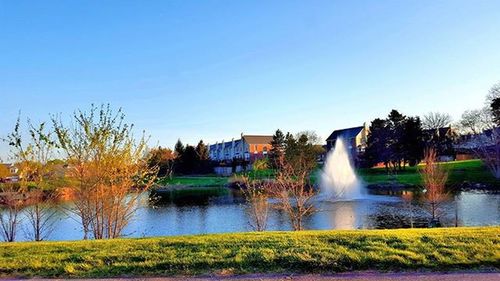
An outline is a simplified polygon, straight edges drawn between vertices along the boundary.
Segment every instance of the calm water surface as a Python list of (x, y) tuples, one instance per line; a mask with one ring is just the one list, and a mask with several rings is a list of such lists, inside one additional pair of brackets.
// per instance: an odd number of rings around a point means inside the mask
[[(251, 231), (252, 229), (249, 223), (248, 207), (242, 198), (233, 194), (210, 198), (196, 204), (182, 203), (153, 204), (148, 202), (146, 196), (134, 219), (127, 228), (124, 234), (128, 237), (142, 237)], [(426, 210), (425, 206), (416, 199), (410, 200), (410, 193), (403, 192), (398, 194), (371, 195), (365, 200), (345, 202), (333, 202), (317, 201), (316, 206), (319, 211), (305, 221), (306, 229), (365, 229), (398, 228), (410, 227), (412, 221), (415, 227), (425, 227), (429, 219), (429, 214)], [(500, 193), (483, 191), (461, 191), (442, 206), (441, 222), (446, 226), (454, 226), (456, 221), (461, 226), (477, 226), (500, 225)], [(50, 236), (49, 240), (78, 240), (82, 238), (82, 232), (77, 219), (72, 217), (63, 211), (59, 211), (55, 224), (55, 229)], [(272, 209), (269, 215), (268, 230), (291, 230), (287, 215), (281, 211)], [(17, 240), (23, 240), (25, 235), (20, 231)]]

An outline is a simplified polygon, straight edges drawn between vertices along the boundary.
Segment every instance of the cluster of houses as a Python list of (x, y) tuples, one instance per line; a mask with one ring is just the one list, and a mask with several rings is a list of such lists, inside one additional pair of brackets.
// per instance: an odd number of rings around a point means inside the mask
[[(209, 154), (210, 160), (218, 164), (215, 168), (215, 173), (221, 175), (227, 175), (247, 169), (251, 169), (252, 163), (259, 159), (266, 158), (271, 149), (272, 135), (249, 135), (241, 134), (240, 138), (227, 141), (216, 142), (215, 144), (209, 145)], [(367, 144), (368, 132), (368, 128), (366, 124), (362, 126), (344, 129), (340, 130), (336, 130), (330, 135), (326, 141), (327, 143), (325, 147), (326, 151), (332, 150), (338, 137), (345, 140), (351, 152), (353, 159), (358, 159), (365, 149)]]
[[(272, 135), (249, 135), (241, 134), (240, 138), (225, 142), (221, 141), (209, 146), (209, 155), (212, 162), (219, 163), (215, 168), (215, 173), (222, 175), (229, 175), (234, 172), (238, 172), (245, 169), (251, 169), (251, 166), (255, 161), (266, 157), (271, 149)], [(368, 125), (366, 123), (361, 126), (335, 130), (326, 138), (325, 153), (333, 149), (338, 138), (342, 138), (345, 141), (353, 160), (356, 164), (361, 162), (362, 156), (367, 146), (369, 131)], [(448, 153), (446, 148), (440, 149), (444, 153), (438, 157), (440, 161), (467, 160), (475, 158), (475, 155), (471, 152), (470, 141), (471, 136), (462, 136), (459, 142), (449, 143), (452, 153)], [(425, 135), (434, 138), (437, 143), (446, 144), (442, 139), (457, 140), (459, 136), (457, 132), (451, 127), (446, 127), (436, 130), (428, 130), (424, 132)]]
[[(229, 175), (235, 172), (251, 169), (253, 163), (259, 159), (266, 158), (271, 149), (272, 135), (249, 135), (241, 134), (240, 138), (229, 141), (222, 141), (208, 146), (210, 160), (215, 163), (218, 163), (215, 168), (215, 173), (222, 175)], [(337, 130), (333, 131), (326, 140), (325, 153), (333, 149), (338, 138), (342, 138), (345, 142), (355, 163), (360, 160), (367, 146), (369, 128), (366, 123), (361, 126)], [(463, 140), (458, 143), (453, 145), (455, 151), (454, 155), (440, 155), (441, 161), (462, 160), (467, 160), (475, 157), (471, 152), (471, 147), (474, 142), (474, 136), (462, 136)], [(5, 166), (10, 172), (9, 176), (0, 180), (4, 182), (14, 182), (18, 180), (17, 169), (14, 164), (0, 164)], [(445, 137), (456, 137), (458, 134), (450, 127), (446, 127), (431, 133), (438, 138)]]

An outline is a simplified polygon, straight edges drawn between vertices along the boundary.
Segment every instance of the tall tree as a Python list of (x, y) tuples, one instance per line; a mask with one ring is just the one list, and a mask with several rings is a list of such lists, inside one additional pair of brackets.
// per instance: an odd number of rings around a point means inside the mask
[(424, 147), (423, 132), (421, 122), (419, 117), (408, 117), (404, 123), (404, 131), (402, 139), (401, 138), (402, 143), (404, 158), (404, 162), (407, 162), (411, 166), (415, 166), (421, 161), (423, 157)]
[(490, 106), (493, 117), (494, 123), (495, 121), (496, 126), (500, 126), (500, 97), (493, 99), (491, 104)]
[(170, 148), (164, 148), (160, 147), (153, 149), (149, 152), (148, 163), (151, 168), (158, 167), (158, 177), (166, 177), (171, 178), (173, 174), (174, 165), (175, 159), (175, 154)]
[(404, 148), (403, 144), (404, 130), (404, 124), (407, 117), (403, 115), (396, 110), (392, 110), (389, 115), (387, 119), (387, 124), (389, 128), (390, 136), (388, 145), (390, 156), (391, 154), (390, 160), (391, 158), (390, 164), (392, 164), (394, 171), (401, 170), (404, 159)]
[(387, 169), (389, 168), (390, 154), (388, 149), (388, 145), (390, 136), (390, 131), (387, 125), (387, 121), (379, 118), (377, 118), (371, 122), (369, 129), (369, 133), (367, 143), (367, 147), (365, 151), (364, 157), (368, 165), (372, 166), (378, 163), (384, 163)]
[(29, 199), (32, 204), (23, 210), (29, 226), (26, 233), (29, 238), (35, 241), (41, 241), (47, 238), (53, 229), (54, 222), (53, 218), (56, 213), (48, 197), (44, 196), (43, 190), (51, 185), (52, 180), (57, 176), (52, 170), (53, 166), (51, 162), (55, 148), (54, 133), (46, 128), (46, 124), (44, 122), (35, 125), (29, 119), (27, 122), (27, 133), (22, 133), (20, 118), (18, 118), (14, 131), (8, 137), (9, 144), (11, 147), (11, 155), (15, 162), (19, 170), (19, 186), (17, 193), (22, 194), (21, 198)]
[(197, 159), (198, 162), (197, 167), (198, 173), (205, 173), (209, 172), (209, 151), (208, 147), (204, 144), (203, 140), (200, 140), (196, 147), (196, 151)]
[(74, 213), (80, 218), (84, 232), (84, 239), (90, 232), (95, 239), (116, 238), (120, 237), (139, 206), (139, 201), (142, 191), (147, 190), (153, 183), (156, 177), (157, 171), (149, 167), (145, 156), (147, 139), (143, 137), (137, 140), (132, 133), (133, 126), (125, 122), (125, 114), (120, 110), (114, 112), (109, 105), (92, 106), (88, 112), (79, 110), (74, 113), (71, 125), (66, 124), (59, 118), (53, 117), (53, 123), (58, 139), (59, 145), (69, 164), (68, 176), (73, 180), (72, 188), (76, 196)]
[(184, 152), (181, 157), (182, 161), (182, 173), (186, 174), (190, 174), (197, 173), (198, 166), (199, 162), (199, 159), (195, 147), (191, 145), (186, 145)]
[(460, 123), (463, 133), (481, 134), (485, 130), (492, 128), (493, 123), (493, 119), (491, 113), (490, 108), (484, 108), (480, 109), (468, 110), (463, 113), (461, 117)]
[(286, 144), (285, 141), (285, 136), (282, 131), (278, 129), (273, 136), (273, 138), (271, 142), (271, 149), (269, 154), (270, 162), (271, 166), (276, 169), (278, 161), (284, 154)]
[(174, 149), (175, 155), (175, 162), (174, 160), (175, 166), (175, 172), (178, 173), (183, 173), (184, 171), (184, 163), (183, 156), (185, 152), (185, 148), (186, 149), (184, 145), (180, 139), (179, 138), (175, 145)]
[(430, 112), (424, 116), (423, 119), (422, 123), (422, 127), (427, 130), (435, 130), (449, 126), (452, 122), (452, 119), (450, 115), (446, 113), (432, 112)]

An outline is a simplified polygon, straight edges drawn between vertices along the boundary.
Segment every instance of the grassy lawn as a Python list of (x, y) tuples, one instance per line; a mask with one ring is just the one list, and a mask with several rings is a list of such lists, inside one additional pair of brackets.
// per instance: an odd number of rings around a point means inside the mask
[(178, 185), (195, 187), (208, 186), (222, 186), (228, 183), (228, 177), (206, 176), (177, 176), (170, 179), (162, 178), (158, 183), (160, 185)]
[(442, 271), (460, 269), (472, 270), (481, 268), (500, 269), (500, 227), (485, 228), (411, 229), (403, 230), (314, 231), (296, 232), (274, 232), (231, 234), (96, 241), (0, 243), (0, 277), (102, 277), (127, 276), (194, 275), (214, 273), (224, 274), (301, 272), (306, 273), (322, 273), (358, 270), (423, 270)]
[[(495, 179), (480, 160), (470, 160), (466, 161), (459, 161), (443, 163), (450, 171), (450, 175), (448, 184), (452, 186), (464, 183), (464, 182), (481, 183), (500, 186), (500, 180)], [(358, 169), (358, 173), (365, 183), (370, 184), (382, 184), (394, 182), (407, 185), (417, 186), (422, 184), (421, 177), (417, 167), (408, 167), (403, 171), (397, 173), (399, 174), (389, 176), (386, 172), (385, 168)], [(202, 186), (222, 186), (228, 183), (229, 178), (225, 177), (207, 176), (201, 176), (199, 177), (175, 177), (170, 180), (162, 180), (159, 184), (180, 185), (199, 187)], [(251, 171), (247, 173), (250, 178), (255, 179), (272, 178), (275, 173), (271, 170), (265, 170), (261, 171)], [(317, 182), (317, 173), (313, 173), (312, 178), (313, 182)]]
[[(488, 169), (484, 166), (480, 160), (470, 160), (466, 161), (459, 161), (444, 163), (450, 173), (448, 184), (452, 186), (466, 182), (481, 183), (495, 185), (500, 185), (500, 181), (495, 179), (491, 174)], [(418, 167), (407, 167), (405, 171), (400, 172), (394, 176), (388, 176), (384, 168), (360, 169), (359, 174), (367, 184), (378, 184), (389, 183), (394, 180), (398, 183), (410, 185), (422, 185), (421, 177), (418, 170)]]

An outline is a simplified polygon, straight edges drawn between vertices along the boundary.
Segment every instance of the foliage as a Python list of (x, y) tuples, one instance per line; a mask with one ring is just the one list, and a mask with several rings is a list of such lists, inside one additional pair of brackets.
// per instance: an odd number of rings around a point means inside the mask
[(263, 159), (258, 159), (254, 161), (253, 166), (253, 171), (262, 171), (266, 170), (270, 168), (269, 162), (269, 158), (261, 158)]
[(317, 166), (317, 160), (319, 155), (324, 152), (323, 148), (316, 145), (310, 142), (308, 136), (304, 134), (300, 135), (298, 139), (288, 132), (285, 139), (286, 148), (285, 146), (285, 155), (279, 159), (277, 164), (278, 170), (284, 166), (282, 165), (288, 166), (293, 169), (295, 173), (300, 174), (304, 174), (309, 175)]
[[(53, 156), (56, 146), (53, 136), (54, 132), (46, 129), (46, 123), (41, 123), (35, 126), (29, 119), (27, 122), (28, 127), (27, 134), (24, 135), (21, 129), (21, 123), (20, 118), (18, 118), (13, 132), (8, 135), (7, 140), (11, 148), (11, 156), (14, 160), (18, 168), (19, 180), (19, 188), (10, 190), (10, 196), (17, 198), (13, 206), (6, 204), (7, 208), (12, 208), (17, 209), (9, 211), (9, 216), (14, 216), (9, 220), (11, 224), (18, 222), (14, 214), (21, 208), (24, 212), (28, 221), (27, 237), (36, 241), (43, 241), (53, 229), (55, 210), (51, 207), (48, 199), (43, 190), (52, 185), (59, 179), (64, 178), (64, 167), (61, 171), (57, 161), (53, 160)], [(16, 230), (16, 226), (11, 226), (12, 231)], [(29, 202), (31, 206), (23, 208)], [(10, 235), (13, 239), (16, 233)]]
[(497, 126), (500, 126), (500, 97), (494, 99), (493, 100), (490, 106), (491, 108), (491, 113), (492, 111), (494, 121)]
[(273, 168), (276, 169), (278, 164), (278, 160), (284, 155), (285, 149), (285, 136), (282, 131), (278, 129), (273, 136), (273, 138), (271, 142), (271, 149), (269, 155), (270, 163)]
[(76, 183), (71, 187), (76, 195), (74, 213), (80, 218), (85, 240), (91, 232), (94, 239), (113, 238), (121, 237), (123, 231), (133, 216), (137, 207), (141, 192), (149, 188), (156, 178), (157, 170), (148, 166), (147, 160), (144, 156), (146, 151), (146, 138), (135, 139), (132, 132), (133, 126), (125, 123), (125, 116), (120, 109), (116, 113), (111, 110), (110, 105), (97, 107), (93, 105), (88, 112), (77, 110), (73, 116), (72, 125), (65, 124), (57, 117), (52, 118), (59, 145), (69, 164), (68, 177)]
[(179, 139), (175, 146), (175, 174), (182, 174), (186, 175), (191, 174), (203, 174), (208, 173), (211, 171), (208, 148), (201, 139), (196, 147), (189, 145), (183, 146), (185, 145)]
[(419, 117), (408, 117), (403, 115), (396, 110), (392, 110), (385, 120), (378, 118), (372, 121), (369, 130), (370, 132), (368, 136), (367, 147), (363, 157), (368, 165), (372, 166), (378, 163), (382, 163), (386, 166), (386, 170), (394, 173), (399, 172), (405, 168), (407, 164), (414, 166), (420, 162), (423, 156), (424, 143), (422, 125)]
[(158, 172), (157, 177), (163, 177), (172, 178), (174, 170), (175, 156), (174, 152), (168, 148), (164, 148), (160, 147), (153, 149), (149, 151), (148, 162), (149, 167), (153, 169), (158, 167)]
[(10, 176), (11, 176), (10, 170), (4, 165), (1, 165), (0, 163), (0, 181), (1, 181)]
[(177, 275), (209, 275), (225, 272), (236, 274), (253, 273), (326, 273), (369, 270), (376, 271), (419, 271), (423, 270), (440, 271), (486, 269), (500, 270), (500, 249), (499, 226), (489, 228), (457, 228), (389, 230), (321, 231), (252, 233), (131, 239), (67, 242), (11, 243), (0, 244), (0, 276), (7, 278), (51, 277), (56, 278), (84, 278), (166, 276)]

